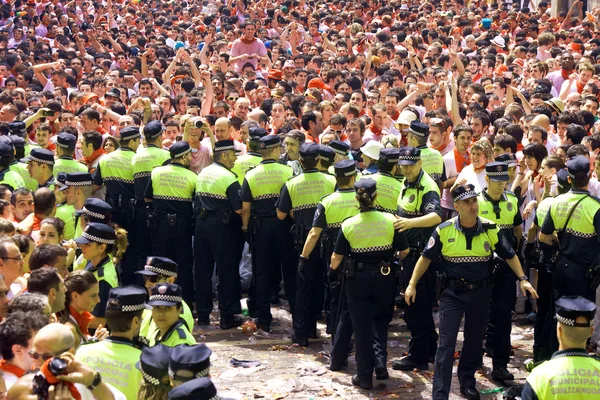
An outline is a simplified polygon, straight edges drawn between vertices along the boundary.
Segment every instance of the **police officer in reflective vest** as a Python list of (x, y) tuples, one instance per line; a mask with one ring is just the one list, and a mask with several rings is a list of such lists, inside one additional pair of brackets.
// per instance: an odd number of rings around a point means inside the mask
[(56, 206), (55, 217), (60, 219), (64, 222), (63, 238), (68, 241), (74, 239), (75, 235), (75, 208), (71, 205), (66, 204), (66, 198), (63, 187), (66, 189), (65, 181), (66, 183), (66, 173), (59, 173), (55, 179), (55, 186)]
[(183, 300), (182, 297), (182, 290), (179, 285), (168, 283), (160, 283), (152, 287), (148, 303), (152, 308), (152, 318), (156, 325), (157, 329), (151, 334), (154, 334), (153, 342), (157, 344), (160, 343), (169, 347), (175, 347), (183, 344), (192, 345), (197, 344), (185, 322), (181, 317)]
[[(338, 189), (333, 193), (322, 198), (317, 206), (312, 226), (301, 254), (303, 258), (308, 258), (317, 244), (321, 243), (322, 256), (328, 267), (341, 224), (345, 219), (358, 214), (358, 205), (354, 189), (354, 184), (356, 180), (356, 163), (351, 160), (344, 160), (335, 164), (334, 169)], [(328, 272), (328, 281), (331, 301), (329, 311), (326, 315), (328, 330), (335, 337), (339, 316), (338, 311), (341, 299), (341, 281), (342, 277), (340, 270)], [(346, 305), (343, 312), (344, 317), (342, 323), (346, 323), (343, 329), (345, 346), (341, 346), (340, 350), (347, 355), (347, 350), (350, 345), (350, 339), (352, 335), (351, 323)], [(338, 363), (332, 360), (332, 365), (338, 369), (346, 359), (345, 357)]]
[(57, 136), (56, 145), (57, 143), (56, 154), (57, 156), (53, 170), (55, 178), (61, 172), (67, 173), (72, 172), (88, 172), (88, 169), (86, 165), (74, 159), (74, 153), (77, 142), (77, 137), (71, 133), (61, 132)]
[(257, 127), (249, 127), (249, 135), (247, 141), (248, 151), (246, 154), (239, 156), (236, 160), (232, 170), (237, 175), (238, 181), (242, 186), (247, 171), (259, 165), (262, 159), (262, 155), (258, 152), (259, 146), (259, 139), (267, 135), (267, 131), (263, 128)]
[(519, 278), (522, 292), (529, 291), (534, 298), (537, 294), (525, 277), (520, 263), (511, 246), (503, 236), (499, 236), (499, 229), (494, 223), (478, 216), (479, 210), (477, 195), (472, 184), (458, 185), (452, 192), (455, 208), (459, 215), (439, 225), (432, 234), (417, 264), (405, 292), (405, 300), (409, 306), (414, 303), (420, 289), (417, 284), (432, 262), (441, 262), (443, 277), (439, 313), (442, 317), (439, 324), (440, 340), (435, 359), (432, 399), (448, 399), (451, 383), (456, 341), (461, 322), (464, 314), (464, 341), (458, 368), (458, 377), (461, 387), (460, 391), (467, 399), (479, 399), (480, 395), (475, 386), (475, 372), (481, 361), (481, 350), (485, 332), (491, 292), (491, 274), (494, 251), (504, 260)]
[(140, 360), (141, 352), (137, 343), (141, 320), (142, 312), (146, 307), (145, 300), (147, 295), (144, 289), (134, 286), (126, 286), (112, 289), (109, 294), (109, 299), (106, 305), (106, 318), (110, 328), (110, 336), (99, 342), (82, 345), (77, 351), (74, 358), (96, 371), (101, 371), (103, 380), (122, 392), (128, 400), (137, 399), (137, 393), (143, 378), (140, 371), (134, 366)]
[(154, 120), (147, 123), (143, 129), (146, 145), (139, 147), (132, 159), (135, 195), (136, 239), (137, 271), (143, 269), (147, 257), (152, 254), (152, 244), (148, 218), (150, 214), (150, 205), (144, 201), (144, 193), (149, 182), (152, 170), (156, 167), (163, 165), (164, 162), (170, 159), (170, 155), (168, 151), (163, 149), (161, 143), (162, 139), (163, 127), (160, 121)]
[(37, 181), (37, 188), (47, 188), (54, 189), (54, 181), (53, 168), (55, 161), (53, 152), (46, 149), (34, 148), (28, 156), (20, 161), (27, 163), (27, 169), (31, 178)]
[(211, 279), (215, 263), (219, 280), (218, 297), (221, 329), (230, 329), (240, 325), (241, 321), (234, 315), (241, 312), (240, 300), (241, 294), (237, 255), (239, 222), (242, 206), (239, 193), (240, 187), (235, 174), (231, 171), (236, 159), (235, 148), (232, 140), (223, 140), (215, 143), (213, 151), (213, 164), (203, 169), (197, 177), (196, 184), (196, 230), (194, 243), (195, 249), (195, 264), (196, 304), (199, 325), (209, 325), (209, 316), (213, 308)]
[(600, 395), (600, 361), (587, 353), (586, 342), (593, 332), (594, 320), (596, 309), (596, 304), (580, 296), (563, 296), (556, 301), (557, 334), (559, 343), (559, 350), (553, 354), (551, 359), (537, 366), (527, 378), (521, 397), (524, 400), (565, 399), (597, 399)]
[(34, 191), (37, 189), (38, 184), (36, 180), (32, 179), (27, 168), (27, 163), (20, 161), (25, 158), (25, 140), (21, 137), (16, 135), (12, 135), (8, 138), (10, 138), (12, 145), (14, 149), (14, 156), (10, 163), (10, 170), (15, 172), (21, 176), (25, 183), (27, 189)]
[(423, 122), (417, 121), (411, 122), (407, 137), (409, 146), (413, 146), (419, 149), (421, 153), (422, 169), (432, 177), (440, 189), (442, 188), (442, 184), (447, 180), (443, 158), (439, 151), (427, 147), (427, 140), (429, 136), (429, 126)]
[[(293, 228), (294, 243), (298, 254), (302, 252), (306, 238), (312, 224), (317, 206), (322, 197), (333, 192), (336, 184), (335, 177), (319, 172), (317, 168), (319, 153), (319, 145), (312, 143), (305, 143), (300, 148), (300, 161), (304, 169), (303, 173), (287, 181), (283, 187), (277, 205), (277, 215), (280, 220), (284, 220), (289, 214), (294, 218), (295, 224)], [(326, 271), (324, 262), (320, 256), (320, 247), (318, 243), (308, 258), (301, 257), (298, 265), (296, 303), (293, 317), (293, 325), (295, 334), (292, 339), (296, 343), (302, 346), (307, 346), (309, 336), (316, 337), (316, 319), (322, 313), (324, 290), (324, 282)]]
[(336, 153), (335, 153), (334, 149), (329, 146), (323, 145), (319, 145), (319, 162), (317, 167), (319, 171), (331, 175), (329, 171), (331, 166), (332, 166), (336, 157)]
[(210, 376), (210, 357), (212, 353), (211, 349), (207, 347), (203, 342), (198, 344), (189, 346), (177, 346), (171, 350), (168, 365), (170, 379), (172, 387), (177, 387), (184, 383), (197, 378), (206, 377)]
[(135, 283), (136, 279), (134, 272), (138, 269), (135, 251), (137, 245), (136, 241), (135, 220), (135, 194), (132, 159), (140, 143), (140, 131), (138, 126), (129, 126), (121, 129), (120, 147), (113, 152), (101, 157), (97, 168), (93, 174), (94, 191), (100, 190), (102, 186), (106, 185), (106, 201), (114, 208), (113, 221), (127, 231), (129, 245), (122, 259), (123, 272), (122, 279), (124, 284)]
[[(417, 260), (431, 233), (441, 221), (441, 210), (439, 189), (435, 181), (422, 169), (421, 150), (413, 147), (404, 147), (400, 149), (399, 162), (401, 173), (405, 176), (401, 193), (397, 201), (398, 208), (397, 213), (399, 217), (395, 227), (404, 231), (412, 253), (403, 261), (403, 272), (404, 286), (410, 280)], [(436, 277), (434, 271), (429, 271), (419, 283), (419, 295), (414, 303), (405, 309), (404, 318), (411, 333), (408, 356), (392, 362), (392, 367), (397, 370), (428, 369), (428, 360), (433, 360), (437, 344), (437, 335), (431, 309), (435, 294), (435, 287)]]
[[(512, 312), (516, 299), (516, 277), (504, 260), (496, 257), (493, 278), (493, 288), (491, 294), (490, 310), (486, 335), (486, 352), (493, 358), (493, 370), (490, 377), (499, 380), (514, 380), (514, 376), (507, 370), (511, 349), (510, 336), (512, 325)], [(522, 219), (518, 205), (518, 200), (512, 193), (505, 190), (505, 186), (509, 179), (508, 170), (508, 164), (499, 162), (486, 163), (486, 175), (487, 189), (482, 190), (478, 197), (479, 207), (479, 215), (495, 223), (499, 230), (499, 237), (505, 239), (515, 251), (522, 236)]]
[(385, 148), (380, 151), (380, 157), (378, 161), (379, 168), (377, 173), (368, 176), (368, 178), (375, 180), (377, 184), (377, 196), (373, 206), (379, 211), (395, 214), (397, 209), (398, 199), (402, 190), (403, 186), (394, 176), (396, 172), (400, 154), (400, 150), (396, 148)]
[(26, 187), (25, 182), (21, 176), (16, 172), (10, 169), (10, 164), (13, 159), (14, 150), (12, 146), (5, 142), (0, 142), (0, 184), (4, 185), (13, 191), (21, 187)]
[(247, 234), (252, 253), (253, 263), (253, 277), (250, 292), (256, 305), (258, 319), (257, 324), (259, 328), (268, 332), (272, 321), (272, 316), (270, 310), (270, 302), (272, 283), (272, 264), (279, 262), (283, 273), (286, 296), (289, 300), (291, 311), (294, 312), (297, 256), (290, 244), (291, 240), (287, 221), (280, 221), (277, 217), (275, 206), (282, 188), (293, 175), (293, 171), (289, 166), (277, 163), (281, 153), (281, 141), (277, 136), (269, 135), (259, 139), (258, 150), (262, 157), (262, 162), (255, 168), (248, 171), (244, 180), (241, 191), (242, 201), (242, 230)]
[(171, 158), (169, 165), (154, 168), (144, 196), (146, 202), (152, 202), (154, 218), (152, 233), (153, 255), (167, 257), (176, 262), (180, 269), (177, 280), (183, 291), (183, 297), (189, 305), (194, 301), (194, 288), (192, 267), (193, 263), (192, 245), (193, 225), (193, 201), (196, 184), (196, 174), (188, 169), (191, 162), (191, 154), (193, 150), (186, 141), (180, 141), (173, 144), (169, 150)]
[(399, 251), (402, 259), (410, 252), (404, 234), (394, 229), (395, 216), (377, 211), (373, 206), (377, 193), (377, 186), (374, 180), (366, 178), (355, 183), (356, 196), (360, 209), (360, 213), (342, 222), (331, 261), (331, 268), (336, 271), (341, 265), (343, 259), (347, 256), (346, 269), (346, 294), (356, 341), (356, 351), (357, 375), (352, 378), (352, 383), (364, 389), (371, 389), (374, 369), (378, 378), (387, 378), (386, 359), (375, 361), (376, 355), (373, 346), (374, 341), (380, 346), (385, 359), (387, 342), (388, 326), (392, 319), (394, 305), (396, 278), (393, 262), (395, 252)]

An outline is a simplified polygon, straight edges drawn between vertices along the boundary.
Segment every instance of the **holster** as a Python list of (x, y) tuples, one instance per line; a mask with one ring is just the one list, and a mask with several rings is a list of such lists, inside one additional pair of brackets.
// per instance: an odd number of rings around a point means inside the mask
[(207, 218), (208, 212), (205, 208), (201, 207), (198, 212), (197, 215), (200, 219), (205, 220)]
[(344, 262), (344, 271), (346, 275), (347, 278), (351, 279), (355, 278), (356, 274), (356, 261), (353, 260), (349, 257), (345, 257)]
[(231, 221), (233, 211), (228, 207), (223, 213), (221, 220), (222, 221), (224, 225), (229, 225)]
[(149, 211), (148, 209), (147, 226), (147, 227), (151, 229), (155, 229), (157, 225), (156, 215), (154, 211), (150, 209)]
[(589, 286), (591, 290), (595, 291), (600, 284), (600, 255), (596, 255), (596, 256), (591, 265), (587, 269), (586, 273), (586, 277), (589, 282)]
[(291, 235), (292, 235), (294, 246), (298, 252), (299, 253), (301, 253), (304, 247), (304, 245), (306, 238), (306, 232), (304, 228), (304, 225), (300, 225), (294, 224), (290, 230)]
[(320, 255), (323, 260), (332, 253), (337, 234), (337, 232), (333, 232), (329, 230), (324, 232), (321, 236), (321, 244)]
[(167, 218), (168, 226), (172, 227), (176, 226), (177, 222), (177, 214), (167, 214)]

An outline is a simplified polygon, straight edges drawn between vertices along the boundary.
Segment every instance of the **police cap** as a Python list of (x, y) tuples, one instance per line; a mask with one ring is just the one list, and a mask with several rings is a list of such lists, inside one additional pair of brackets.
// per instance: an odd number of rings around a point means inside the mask
[(90, 222), (84, 229), (82, 236), (75, 238), (75, 242), (79, 244), (99, 243), (102, 244), (113, 245), (116, 240), (116, 235), (114, 229), (110, 226), (103, 223), (94, 222)]
[(91, 222), (105, 222), (110, 220), (112, 215), (113, 209), (109, 204), (104, 201), (100, 199), (94, 198), (88, 198), (85, 202), (82, 210), (75, 212), (79, 215), (85, 214)]
[(376, 192), (377, 187), (376, 186), (376, 181), (370, 178), (363, 178), (355, 182), (354, 186), (357, 193), (359, 189), (365, 189), (369, 195), (373, 196)]
[(510, 167), (513, 167), (518, 165), (518, 163), (514, 154), (510, 153), (505, 153), (495, 157), (495, 161), (497, 162), (501, 162), (506, 164)]
[(165, 257), (158, 257), (152, 256), (147, 258), (146, 263), (143, 270), (137, 271), (135, 273), (148, 276), (158, 276), (160, 275), (168, 277), (176, 277), (178, 269), (178, 264), (170, 259)]
[(2, 142), (0, 142), (0, 157), (7, 158), (13, 156), (14, 152), (14, 150), (12, 146), (6, 143)]
[(410, 125), (409, 132), (419, 137), (423, 138), (428, 137), (429, 133), (429, 126), (426, 124), (420, 121), (412, 121)]
[(159, 343), (151, 347), (144, 347), (141, 354), (140, 359), (136, 364), (136, 368), (140, 371), (145, 381), (152, 385), (157, 386), (169, 377), (169, 361), (172, 348)]
[(28, 157), (21, 159), (21, 161), (26, 163), (30, 161), (34, 161), (39, 163), (53, 166), (55, 162), (53, 152), (49, 150), (41, 148), (33, 148), (30, 153)]
[(210, 378), (202, 377), (204, 378), (197, 378), (187, 382), (170, 391), (168, 395), (169, 400), (209, 400), (218, 399), (216, 389)]
[(590, 163), (588, 158), (582, 155), (579, 155), (567, 161), (566, 164), (568, 172), (569, 177), (574, 178), (581, 178), (589, 176), (590, 170)]
[(145, 301), (147, 296), (147, 290), (137, 286), (130, 285), (126, 286), (109, 289), (109, 300), (113, 299), (118, 301), (118, 304), (113, 304), (109, 301), (106, 308), (108, 310), (126, 312), (134, 312), (143, 310), (147, 308)]
[(334, 172), (336, 177), (347, 177), (351, 176), (356, 175), (356, 165), (355, 161), (351, 160), (341, 160), (334, 165)]
[(66, 184), (65, 184), (67, 177), (67, 173), (63, 172), (57, 174), (54, 180), (54, 184), (58, 187), (59, 190), (63, 190), (67, 188)]
[(149, 298), (148, 304), (151, 306), (171, 306), (176, 305), (182, 303), (182, 290), (180, 286), (176, 284), (164, 283), (160, 283), (156, 285), (151, 289), (150, 300)]
[(508, 171), (508, 164), (500, 162), (490, 162), (485, 165), (486, 174), (488, 178), (492, 181), (500, 181), (505, 182), (509, 180)]
[(568, 192), (571, 188), (571, 184), (568, 179), (568, 172), (566, 168), (564, 168), (559, 170), (556, 174), (557, 178), (557, 186), (559, 194), (563, 194)]
[(143, 129), (144, 135), (146, 139), (154, 139), (158, 137), (162, 134), (163, 130), (163, 126), (160, 121), (156, 120), (151, 120), (153, 121), (150, 121), (145, 125)]
[(259, 143), (258, 149), (261, 150), (265, 150), (274, 148), (281, 147), (281, 142), (280, 138), (274, 135), (269, 135), (267, 136), (263, 136), (258, 139)]
[(70, 133), (66, 132), (60, 132), (57, 136), (57, 144), (59, 147), (66, 148), (74, 148), (76, 144), (77, 140), (76, 136)]
[[(594, 318), (596, 310), (596, 306), (595, 303), (580, 296), (562, 296), (555, 302), (556, 308), (556, 317), (559, 322), (565, 325), (573, 327), (590, 327), (594, 325)], [(585, 317), (588, 322), (575, 322), (580, 317)]]
[(300, 146), (300, 147), (299, 151), (302, 158), (317, 158), (319, 154), (319, 145), (315, 143), (305, 143)]
[(23, 138), (20, 136), (14, 135), (10, 135), (9, 137), (14, 148), (24, 148), (26, 143), (25, 142), (24, 138)]
[(267, 135), (267, 131), (263, 128), (255, 126), (249, 128), (249, 136), (250, 140), (258, 140), (263, 137)]
[(400, 149), (396, 148), (385, 148), (380, 151), (379, 163), (380, 161), (382, 164), (393, 165), (391, 166), (396, 165), (399, 161), (400, 153)]
[(335, 153), (339, 154), (343, 156), (347, 156), (350, 148), (349, 145), (339, 140), (334, 140), (329, 143), (329, 147), (331, 147), (335, 152)]
[(399, 150), (399, 158), (398, 165), (413, 165), (417, 163), (421, 158), (421, 153), (420, 149), (413, 147), (408, 146), (406, 147), (401, 147)]
[(27, 133), (25, 123), (21, 121), (19, 121), (15, 122), (9, 123), (9, 131), (11, 135), (17, 135), (21, 137), (25, 137)]
[(66, 178), (63, 186), (60, 187), (59, 190), (66, 190), (70, 186), (74, 186), (78, 187), (83, 186), (92, 186), (92, 175), (88, 172), (72, 172), (66, 174)]
[(134, 139), (138, 137), (141, 137), (140, 128), (137, 126), (126, 126), (120, 130), (120, 138), (125, 141)]
[(213, 153), (215, 153), (225, 151), (235, 151), (235, 147), (234, 142), (233, 140), (222, 140), (218, 141), (214, 144)]
[(187, 141), (176, 141), (169, 149), (170, 155), (172, 159), (175, 159), (181, 157), (186, 154), (190, 152), (195, 152), (198, 150), (191, 148), (191, 147)]
[(211, 349), (204, 344), (197, 344), (195, 345), (184, 345), (178, 346), (171, 352), (169, 366), (170, 373), (172, 377), (176, 375), (178, 371), (185, 370), (194, 373), (194, 377), (197, 378), (208, 376), (210, 372), (210, 357), (212, 353)]
[(318, 145), (319, 147), (319, 153), (318, 158), (325, 161), (332, 162), (335, 160), (335, 155), (336, 155), (335, 151), (331, 147), (324, 145)]
[(454, 201), (455, 202), (475, 197), (478, 195), (473, 184), (465, 184), (456, 187), (451, 193)]

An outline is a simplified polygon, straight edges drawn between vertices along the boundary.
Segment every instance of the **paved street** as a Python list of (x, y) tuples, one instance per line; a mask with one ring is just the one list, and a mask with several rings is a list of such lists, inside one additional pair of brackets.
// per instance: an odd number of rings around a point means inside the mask
[[(252, 336), (247, 336), (240, 328), (227, 331), (220, 330), (214, 312), (212, 329), (194, 331), (199, 342), (204, 342), (213, 350), (211, 374), (221, 396), (234, 399), (423, 399), (431, 397), (432, 377), (432, 364), (429, 372), (404, 372), (392, 370), (389, 363), (390, 380), (384, 381), (374, 381), (375, 390), (367, 391), (356, 389), (350, 384), (351, 374), (355, 372), (356, 365), (352, 356), (347, 371), (331, 372), (328, 368), (329, 362), (328, 355), (330, 348), (324, 324), (319, 324), (320, 338), (311, 340), (308, 349), (291, 345), (292, 326), (290, 314), (283, 309), (272, 308), (273, 316), (280, 324), (269, 334), (258, 332)], [(532, 357), (533, 326), (522, 327), (515, 325), (513, 329), (512, 342), (515, 354), (509, 369), (516, 376), (516, 383), (524, 383), (527, 372), (520, 367), (524, 359)], [(399, 357), (407, 350), (409, 334), (401, 317), (403, 311), (397, 310), (391, 327), (388, 344), (389, 360)], [(491, 359), (484, 357), (484, 369), (477, 374), (478, 389), (495, 388), (503, 385), (489, 380), (484, 374), (491, 371)], [(234, 367), (229, 363), (233, 359), (259, 361), (260, 366), (247, 368)], [(458, 380), (454, 376), (451, 399), (460, 399)], [(500, 394), (481, 396), (485, 399), (501, 398)], [(462, 331), (459, 336), (459, 350), (462, 343)]]

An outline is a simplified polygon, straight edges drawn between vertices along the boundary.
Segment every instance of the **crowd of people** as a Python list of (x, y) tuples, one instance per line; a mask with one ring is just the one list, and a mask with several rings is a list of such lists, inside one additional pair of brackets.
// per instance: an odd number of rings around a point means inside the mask
[[(216, 399), (217, 390), (210, 379), (210, 350), (192, 336), (194, 327), (211, 325), (217, 316), (220, 330), (238, 328), (244, 321), (242, 303), (260, 331), (270, 332), (280, 324), (271, 313), (271, 305), (286, 307), (293, 317), (293, 343), (302, 347), (318, 336), (317, 322), (323, 320), (332, 339), (331, 371), (347, 370), (353, 336), (357, 369), (351, 383), (368, 391), (375, 380), (389, 380), (388, 366), (403, 371), (434, 369), (432, 398), (445, 400), (450, 394), (457, 336), (464, 317), (464, 339), (457, 370), (462, 396), (479, 399), (475, 376), (484, 356), (492, 358), (491, 380), (511, 382), (511, 330), (515, 313), (523, 313), (535, 327), (533, 371), (520, 394), (524, 399), (591, 398), (600, 394), (596, 378), (600, 367), (593, 357), (600, 338), (593, 330), (600, 265), (597, 248), (600, 228), (600, 123), (600, 9), (591, 10), (580, 0), (553, 15), (546, 1), (516, 2), (378, 0), (361, 2), (311, 0), (161, 1), (19, 0), (0, 4), (0, 369), (0, 398), (102, 399)], [(401, 308), (411, 337), (407, 356), (388, 362), (386, 338), (395, 307)], [(432, 311), (439, 307), (440, 323), (435, 325)], [(554, 379), (575, 374), (583, 379)]]

